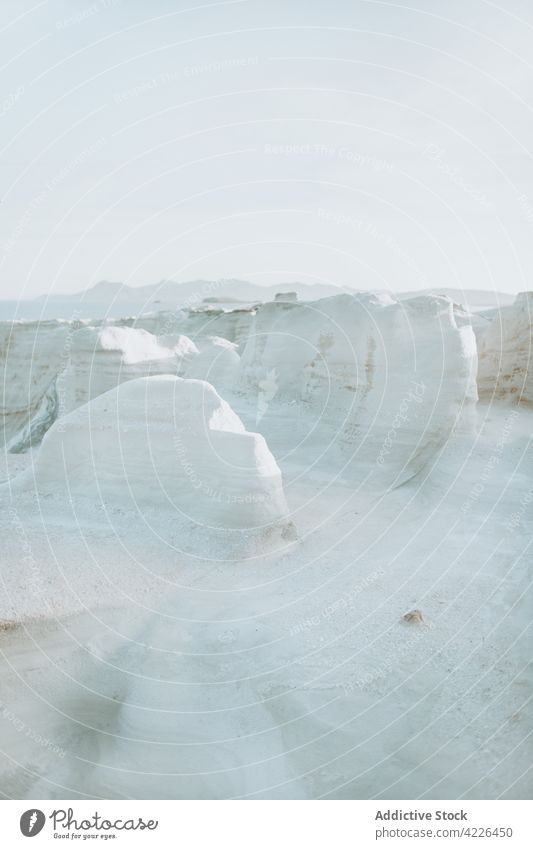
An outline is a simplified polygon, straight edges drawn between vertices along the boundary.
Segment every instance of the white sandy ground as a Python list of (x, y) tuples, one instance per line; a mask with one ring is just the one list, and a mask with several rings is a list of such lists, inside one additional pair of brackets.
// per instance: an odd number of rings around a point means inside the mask
[[(0, 706), (1, 794), (12, 798), (242, 798), (530, 798), (532, 787), (531, 547), (533, 492), (531, 488), (533, 410), (497, 404), (477, 406), (475, 434), (459, 428), (418, 475), (392, 492), (365, 487), (363, 464), (360, 482), (339, 475), (338, 443), (324, 453), (325, 432), (316, 433), (304, 409), (286, 403), (272, 404), (257, 426), (256, 407), (241, 396), (225, 396), (249, 430), (261, 430), (284, 475), (285, 493), (299, 534), (296, 540), (274, 537), (266, 546), (253, 535), (206, 534), (155, 509), (136, 511), (53, 494), (37, 502), (19, 493), (1, 515), (2, 564)], [(33, 460), (27, 455), (10, 455), (3, 479)], [(403, 621), (403, 614), (420, 609), (423, 623)]]

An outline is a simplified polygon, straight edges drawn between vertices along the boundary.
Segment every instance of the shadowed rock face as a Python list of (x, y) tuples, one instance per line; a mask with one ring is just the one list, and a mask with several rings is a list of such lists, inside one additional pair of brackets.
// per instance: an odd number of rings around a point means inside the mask
[(39, 411), (42, 406), (47, 406), (53, 393), (53, 386), (56, 376), (68, 363), (68, 342), (69, 326), (67, 322), (48, 321), (44, 322), (10, 322), (0, 323), (0, 362), (1, 400), (0, 443), (9, 446), (13, 439), (19, 447), (26, 442), (29, 446), (27, 429), (31, 420)]
[(479, 357), (478, 384), (480, 397), (488, 400), (492, 398), (509, 399), (516, 403), (525, 404), (533, 403), (532, 333), (533, 323), (533, 292), (524, 292), (518, 294), (513, 305), (497, 312), (479, 342)]
[(55, 377), (50, 384), (38, 405), (28, 417), (26, 424), (11, 438), (8, 444), (8, 451), (13, 454), (23, 454), (39, 443), (57, 418), (59, 406), (57, 388), (57, 377)]

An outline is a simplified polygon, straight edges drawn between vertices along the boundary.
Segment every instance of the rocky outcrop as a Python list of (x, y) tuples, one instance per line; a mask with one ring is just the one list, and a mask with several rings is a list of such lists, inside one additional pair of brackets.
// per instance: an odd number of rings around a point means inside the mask
[(513, 305), (497, 311), (479, 343), (478, 389), (480, 397), (485, 400), (498, 399), (507, 399), (517, 404), (532, 404), (533, 400), (532, 332), (533, 326), (533, 292), (524, 292), (518, 294)]
[(417, 472), (446, 440), (457, 423), (464, 420), (476, 401), (476, 344), (472, 328), (466, 321), (458, 322), (450, 298), (426, 295), (398, 302), (388, 296), (365, 293), (354, 295), (340, 295), (305, 304), (274, 302), (259, 308), (242, 357), (241, 389), (257, 395), (262, 417), (269, 414), (276, 416), (280, 404), (298, 404), (313, 412), (317, 428), (329, 428), (331, 440), (345, 445), (350, 464), (369, 462), (379, 467), (391, 467), (400, 482)]
[(75, 493), (87, 499), (133, 506), (141, 504), (174, 512), (177, 520), (197, 522), (203, 528), (259, 529), (285, 520), (287, 512), (280, 471), (262, 435), (247, 431), (239, 418), (208, 382), (162, 375), (125, 382), (57, 420), (44, 437), (29, 474), (17, 478), (19, 488), (36, 487), (39, 492), (67, 496)]

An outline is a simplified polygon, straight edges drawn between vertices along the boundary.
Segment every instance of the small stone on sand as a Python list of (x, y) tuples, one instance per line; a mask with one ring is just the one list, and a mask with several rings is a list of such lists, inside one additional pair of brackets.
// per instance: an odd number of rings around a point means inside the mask
[(409, 623), (424, 623), (424, 618), (422, 613), (419, 609), (415, 609), (408, 612), (403, 616), (403, 620)]

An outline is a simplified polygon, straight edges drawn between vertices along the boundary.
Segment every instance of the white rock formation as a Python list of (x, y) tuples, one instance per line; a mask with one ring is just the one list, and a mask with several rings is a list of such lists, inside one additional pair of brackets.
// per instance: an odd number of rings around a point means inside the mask
[[(191, 311), (161, 312), (135, 319), (88, 321), (0, 322), (0, 378), (2, 382), (2, 403), (0, 409), (0, 443), (5, 444), (9, 452), (21, 453), (38, 444), (55, 419), (124, 381), (143, 376), (166, 373), (210, 379), (222, 388), (235, 382), (239, 360), (235, 343), (221, 337), (208, 334), (214, 319), (203, 310), (198, 313)], [(217, 310), (216, 324), (221, 317), (230, 336), (234, 334), (234, 321), (229, 314)], [(185, 327), (198, 332), (198, 346), (181, 331)], [(251, 313), (243, 313), (245, 322), (251, 322)]]
[(476, 363), (476, 345), (472, 327), (464, 323), (458, 326), (451, 301), (446, 297), (422, 296), (399, 303), (387, 296), (366, 294), (340, 295), (306, 304), (270, 303), (259, 308), (242, 359), (241, 388), (257, 394), (261, 417), (269, 411), (275, 417), (280, 403), (304, 405), (315, 412), (316, 427), (333, 429), (335, 442), (345, 444), (355, 461), (371, 461), (381, 467), (393, 464), (402, 480), (417, 472), (445, 441), (465, 410), (470, 410), (477, 399), (475, 379)]
[(186, 337), (177, 335), (158, 338), (146, 330), (108, 325), (103, 327), (85, 327), (76, 331), (72, 336), (68, 366), (58, 380), (59, 413), (63, 414), (70, 411), (125, 381), (155, 374), (176, 374), (180, 371), (183, 360), (197, 353), (196, 346)]
[(220, 390), (232, 387), (235, 383), (239, 374), (240, 360), (236, 344), (217, 336), (211, 336), (206, 339), (196, 340), (200, 351), (196, 356), (191, 357), (184, 367), (184, 377), (206, 380)]
[(240, 419), (207, 382), (162, 375), (128, 381), (107, 392), (56, 421), (44, 438), (30, 474), (19, 477), (20, 487), (36, 486), (39, 492), (76, 494), (97, 500), (162, 508), (175, 511), (180, 518), (211, 527), (251, 529), (282, 521), (288, 515), (280, 471), (263, 437), (246, 431)]
[(212, 308), (205, 307), (178, 312), (174, 325), (175, 329), (167, 330), (172, 324), (170, 317), (157, 321), (153, 318), (141, 317), (135, 321), (135, 327), (144, 327), (159, 335), (171, 332), (177, 332), (182, 333), (189, 337), (197, 344), (199, 340), (215, 336), (221, 337), (235, 343), (241, 347), (244, 345), (252, 326), (255, 309), (250, 307), (243, 307), (231, 309), (225, 309), (220, 307)]
[(524, 292), (518, 294), (513, 305), (497, 311), (479, 343), (479, 356), (478, 385), (480, 397), (484, 399), (509, 399), (517, 403), (525, 403), (529, 404), (533, 402), (533, 366), (532, 362), (533, 318), (533, 292)]

